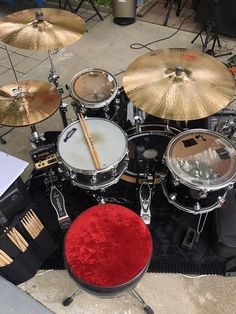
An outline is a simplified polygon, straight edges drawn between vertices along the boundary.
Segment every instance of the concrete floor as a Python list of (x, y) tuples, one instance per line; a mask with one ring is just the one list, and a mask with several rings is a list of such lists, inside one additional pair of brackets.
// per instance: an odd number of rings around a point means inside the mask
[[(53, 56), (55, 67), (60, 76), (61, 85), (70, 84), (72, 77), (80, 71), (87, 68), (100, 68), (108, 71), (114, 75), (125, 70), (130, 63), (138, 56), (144, 54), (146, 50), (130, 50), (130, 44), (137, 42), (146, 43), (171, 35), (175, 30), (165, 27), (138, 21), (130, 26), (122, 27), (113, 23), (111, 14), (104, 21), (93, 24), (86, 35), (79, 41), (62, 49)], [(146, 301), (150, 304), (156, 313), (179, 314), (187, 313), (196, 314), (201, 313), (218, 314), (222, 313), (229, 314), (236, 313), (236, 299), (234, 293), (236, 289), (236, 279), (217, 276), (188, 277), (177, 274), (158, 274), (146, 273), (137, 289)], [(135, 314), (144, 313), (140, 305), (129, 296), (111, 300), (104, 300), (98, 299), (85, 293), (80, 296), (71, 304), (69, 308), (65, 308), (61, 305), (61, 301), (76, 288), (75, 284), (70, 280), (66, 271), (54, 271), (44, 272), (40, 271), (35, 277), (18, 286), (44, 304), (56, 314), (80, 314)], [(46, 81), (50, 69), (46, 52), (36, 52), (34, 56), (28, 51), (20, 51), (12, 49), (12, 54), (16, 53), (25, 57), (22, 61), (17, 62), (20, 80), (40, 79)], [(0, 145), (1, 150), (30, 162), (30, 164), (22, 176), (26, 180), (32, 169), (29, 154), (31, 147), (29, 142), (30, 134), (30, 127), (15, 128), (15, 129), (4, 138), (8, 141), (6, 145)], [(201, 44), (198, 40), (192, 46), (190, 43), (195, 34), (181, 31), (170, 39), (150, 46), (154, 49), (184, 47), (188, 48), (201, 49)], [(50, 130), (63, 130), (62, 123), (58, 112), (51, 117), (36, 126), (39, 132), (44, 132)], [(14, 80), (11, 71), (7, 70), (0, 77), (0, 86), (8, 84)], [(68, 104), (68, 120), (72, 122), (76, 118), (70, 105), (70, 98), (64, 99)], [(232, 39), (231, 41), (225, 40), (226, 48), (235, 47), (236, 42)], [(1, 61), (0, 66), (7, 67), (7, 58), (0, 55)], [(122, 74), (117, 76), (117, 80), (120, 86), (122, 85)], [(0, 129), (1, 134), (8, 129), (4, 127)], [(1, 16), (6, 15), (1, 9)], [(33, 68), (28, 65), (34, 63)]]

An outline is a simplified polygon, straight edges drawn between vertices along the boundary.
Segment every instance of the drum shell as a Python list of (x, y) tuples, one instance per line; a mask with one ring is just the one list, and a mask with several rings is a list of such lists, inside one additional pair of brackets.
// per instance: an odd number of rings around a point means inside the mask
[[(139, 144), (144, 146), (146, 150), (152, 149), (157, 151), (157, 157), (155, 160), (155, 169), (158, 174), (167, 169), (163, 163), (163, 156), (169, 141), (177, 134), (181, 131), (177, 128), (171, 127), (167, 128), (167, 126), (162, 124), (141, 124), (138, 132), (135, 127), (130, 128), (126, 131), (128, 135), (129, 160), (128, 167), (122, 177), (122, 179), (128, 182), (133, 183), (137, 183), (137, 176), (140, 184), (146, 177), (147, 173), (144, 173), (144, 158), (141, 156), (141, 160), (135, 161), (132, 155), (134, 155), (134, 146), (137, 150)], [(150, 176), (148, 176), (148, 179), (152, 180), (154, 179), (154, 183), (160, 183), (160, 180), (158, 178), (153, 178), (153, 173), (150, 173)], [(153, 162), (149, 162), (149, 164), (152, 167)], [(137, 172), (137, 166), (140, 169)]]
[(111, 185), (117, 182), (127, 167), (128, 158), (127, 154), (126, 154), (123, 159), (119, 162), (113, 165), (112, 166), (101, 170), (87, 171), (72, 169), (68, 167), (67, 169), (69, 170), (68, 174), (69, 178), (72, 182), (72, 184), (80, 187), (85, 189), (94, 190), (106, 188)]
[(231, 189), (231, 185), (224, 188), (220, 189), (216, 191), (201, 191), (196, 189), (190, 188), (174, 179), (170, 171), (165, 178), (161, 180), (162, 188), (164, 194), (169, 202), (177, 208), (188, 213), (195, 214), (201, 214), (209, 212), (217, 208), (221, 207), (224, 202), (229, 189)]

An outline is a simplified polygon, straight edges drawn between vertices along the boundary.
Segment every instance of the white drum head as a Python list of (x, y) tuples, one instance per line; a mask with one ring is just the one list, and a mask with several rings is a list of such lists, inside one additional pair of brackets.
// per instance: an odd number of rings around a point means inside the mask
[[(98, 155), (102, 165), (102, 169), (108, 168), (115, 165), (123, 159), (127, 151), (127, 139), (125, 133), (118, 125), (111, 121), (99, 118), (90, 118), (85, 120)], [(58, 141), (58, 151), (60, 156), (67, 166), (79, 172), (96, 170), (92, 157), (79, 122), (77, 121), (71, 124), (65, 129), (63, 131)], [(70, 138), (68, 135), (72, 134)]]
[(171, 140), (167, 147), (166, 156), (166, 162), (167, 166), (172, 173), (180, 182), (189, 187), (200, 190), (200, 189), (204, 189), (208, 191), (214, 190), (218, 190), (236, 181), (236, 151), (232, 144), (219, 134), (210, 130), (192, 129), (181, 133)]

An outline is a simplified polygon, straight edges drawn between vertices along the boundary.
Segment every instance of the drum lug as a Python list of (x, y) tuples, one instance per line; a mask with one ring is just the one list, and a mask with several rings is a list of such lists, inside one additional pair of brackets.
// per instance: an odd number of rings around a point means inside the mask
[(134, 118), (134, 121), (136, 133), (140, 133), (141, 131), (142, 118), (140, 116), (136, 115)]
[(200, 210), (201, 208), (201, 206), (199, 202), (196, 202), (194, 205), (194, 209), (196, 212)]
[(117, 93), (116, 95), (119, 96), (121, 95), (121, 91), (120, 88), (118, 88)]
[(93, 175), (90, 181), (91, 184), (96, 184), (97, 180), (96, 175)]
[(227, 186), (227, 190), (232, 190), (234, 186), (234, 184), (232, 183)]
[(206, 190), (201, 190), (199, 194), (200, 199), (204, 199), (207, 198), (208, 194), (208, 191)]
[(119, 104), (121, 103), (119, 98), (116, 98), (115, 100), (115, 104), (117, 105), (121, 105)]
[(179, 186), (180, 184), (178, 180), (179, 179), (173, 178), (172, 182), (172, 186), (175, 187)]
[(224, 196), (220, 196), (218, 197), (219, 207), (221, 207), (225, 201), (225, 197)]
[(70, 169), (69, 174), (69, 175), (72, 181), (75, 181), (76, 177), (76, 176)]
[(171, 196), (170, 197), (171, 201), (176, 201), (177, 195), (177, 193), (173, 193), (169, 195)]
[(114, 179), (117, 175), (117, 169), (115, 168), (113, 169), (112, 170), (111, 174)]

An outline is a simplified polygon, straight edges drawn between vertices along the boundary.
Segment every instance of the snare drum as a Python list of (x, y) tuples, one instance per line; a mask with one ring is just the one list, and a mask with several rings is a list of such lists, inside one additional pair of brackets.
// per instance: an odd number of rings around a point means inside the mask
[(98, 69), (86, 69), (76, 74), (72, 79), (70, 86), (70, 90), (72, 98), (83, 107), (84, 111), (84, 115), (88, 117), (98, 117), (107, 119), (115, 121), (118, 119), (117, 117), (120, 108), (119, 91), (116, 79), (108, 72), (104, 70)]
[(94, 190), (106, 188), (117, 182), (127, 167), (127, 157), (128, 153), (127, 146), (127, 138), (125, 133), (118, 125), (111, 121), (99, 118), (89, 118), (85, 120), (91, 135), (93, 142), (102, 165), (102, 168), (98, 170), (96, 169), (89, 149), (81, 128), (79, 121), (75, 121), (63, 130), (58, 140), (58, 151), (64, 170), (65, 176), (69, 178), (73, 184), (85, 189)]
[(176, 136), (169, 142), (165, 155), (165, 162), (169, 170), (169, 174), (162, 178), (162, 183), (163, 191), (169, 202), (178, 208), (187, 212), (196, 214), (208, 212), (222, 205), (225, 200), (228, 190), (231, 189), (236, 181), (236, 151), (233, 145), (221, 135), (213, 131), (201, 129), (193, 129), (181, 133)]

